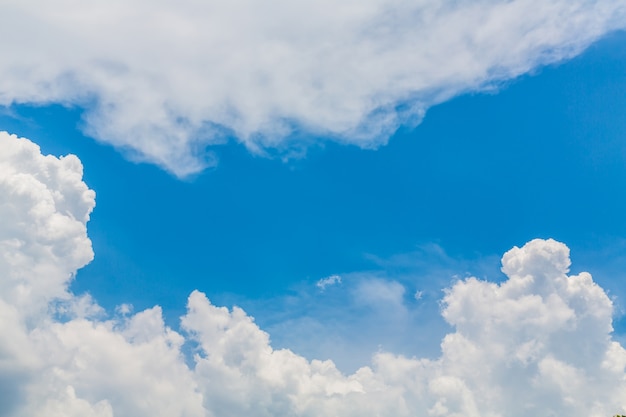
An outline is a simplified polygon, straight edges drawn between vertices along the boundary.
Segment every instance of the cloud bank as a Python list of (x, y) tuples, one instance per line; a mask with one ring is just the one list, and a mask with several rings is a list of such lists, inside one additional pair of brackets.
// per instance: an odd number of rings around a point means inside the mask
[[(626, 350), (611, 338), (612, 302), (587, 272), (569, 276), (569, 248), (553, 240), (534, 240), (519, 248), (515, 247), (502, 257), (502, 270), (509, 279), (499, 284), (467, 277), (447, 290), (442, 302), (442, 316), (455, 329), (442, 340), (442, 356), (433, 360), (406, 357), (387, 352), (376, 353), (370, 364), (349, 375), (341, 374), (331, 361), (309, 360), (288, 350), (273, 350), (268, 337), (242, 309), (215, 306), (199, 291), (191, 293), (178, 331), (165, 326), (159, 306), (133, 314), (126, 305), (110, 316), (87, 295), (74, 295), (67, 289), (77, 269), (91, 260), (93, 255), (85, 227), (94, 204), (94, 193), (82, 182), (82, 167), (78, 158), (43, 156), (31, 141), (0, 132), (0, 288), (0, 414), (11, 417), (42, 416), (50, 417), (173, 416), (199, 417), (258, 416), (444, 416), (448, 417), (545, 416), (558, 415), (604, 417), (626, 411)], [(194, 350), (193, 358), (185, 358), (184, 347)], [(398, 283), (386, 286), (403, 292)]]
[(255, 152), (286, 155), (302, 152), (312, 136), (368, 148), (379, 146), (403, 123), (418, 123), (428, 107), (464, 92), (482, 90), (544, 65), (572, 57), (607, 32), (626, 27), (626, 7), (622, 0), (482, 0), (405, 1), (391, 0), (292, 1), (286, 0), (182, 1), (112, 0), (78, 1), (7, 0), (0, 5), (0, 40), (0, 105), (57, 103), (84, 107), (84, 132), (125, 151), (136, 160), (153, 162), (181, 177), (215, 164), (211, 149), (232, 136)]

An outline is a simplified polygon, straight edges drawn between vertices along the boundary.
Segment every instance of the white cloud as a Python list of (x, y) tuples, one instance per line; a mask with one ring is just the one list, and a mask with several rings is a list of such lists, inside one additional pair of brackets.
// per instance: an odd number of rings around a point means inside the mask
[(70, 276), (79, 268), (92, 260), (93, 254), (90, 241), (87, 237), (85, 224), (94, 205), (95, 194), (82, 182), (82, 165), (76, 157), (71, 155), (60, 159), (42, 156), (38, 146), (24, 139), (19, 140), (1, 132), (2, 148), (0, 155), (0, 193), (5, 201), (0, 206), (0, 268), (6, 275), (0, 283), (0, 300), (18, 308), (23, 312), (28, 311), (29, 315), (45, 310), (52, 299), (63, 299), (68, 297), (65, 286)]
[(85, 108), (85, 131), (93, 137), (127, 151), (136, 159), (155, 163), (182, 177), (216, 163), (205, 148), (222, 142), (231, 134), (255, 152), (297, 153), (307, 133), (368, 148), (383, 144), (400, 124), (418, 122), (427, 108), (460, 93), (484, 89), (545, 64), (569, 58), (612, 29), (626, 28), (626, 7), (622, 0), (571, 0), (399, 1), (395, 0), (287, 1), (183, 1), (111, 0), (79, 1), (7, 0), (0, 7), (3, 22), (0, 28), (0, 104), (25, 103), (78, 105)]
[(342, 281), (341, 276), (337, 275), (332, 275), (325, 278), (323, 278), (317, 281), (316, 285), (321, 291), (325, 290), (327, 286), (329, 286), (341, 284)]
[[(192, 292), (179, 332), (165, 326), (159, 306), (133, 314), (129, 309), (108, 321), (91, 298), (72, 295), (67, 288), (75, 270), (91, 259), (92, 252), (85, 225), (94, 203), (94, 195), (81, 180), (81, 163), (74, 157), (44, 157), (32, 142), (2, 133), (0, 137), (0, 208), (2, 212), (0, 280), (0, 383), (9, 390), (0, 392), (0, 414), (11, 417), (42, 416), (225, 416), (427, 416), (477, 417), (555, 415), (603, 417), (626, 411), (626, 350), (611, 338), (612, 302), (588, 273), (568, 276), (569, 250), (561, 243), (551, 240), (535, 240), (504, 254), (502, 271), (509, 277), (501, 285), (469, 277), (448, 288), (442, 303), (442, 315), (455, 329), (443, 338), (441, 356), (434, 360), (410, 358), (386, 352), (375, 354), (370, 365), (350, 375), (341, 374), (331, 361), (308, 360), (288, 350), (272, 349), (268, 335), (242, 310), (213, 306), (201, 292)], [(366, 295), (385, 288), (380, 298), (362, 298), (402, 304), (400, 284), (371, 281), (363, 288)], [(190, 366), (181, 351), (186, 342), (198, 348)]]

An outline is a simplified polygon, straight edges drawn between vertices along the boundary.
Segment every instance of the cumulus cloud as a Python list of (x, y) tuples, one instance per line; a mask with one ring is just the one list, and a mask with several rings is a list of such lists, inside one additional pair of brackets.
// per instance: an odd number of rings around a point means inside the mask
[[(0, 208), (2, 212), (0, 274), (0, 383), (7, 389), (0, 392), (0, 414), (11, 417), (42, 416), (184, 416), (188, 417), (269, 416), (463, 416), (476, 417), (556, 415), (603, 417), (626, 411), (626, 350), (611, 338), (612, 302), (587, 272), (569, 276), (569, 250), (564, 244), (551, 240), (535, 240), (507, 252), (502, 259), (502, 270), (509, 278), (498, 284), (470, 277), (450, 286), (442, 301), (442, 315), (454, 329), (442, 340), (442, 355), (435, 359), (412, 358), (381, 351), (372, 357), (372, 363), (347, 376), (339, 371), (332, 361), (309, 360), (289, 350), (272, 348), (269, 338), (241, 308), (216, 307), (199, 291), (191, 293), (178, 331), (165, 326), (159, 306), (133, 314), (129, 305), (110, 319), (90, 297), (74, 295), (67, 289), (76, 269), (90, 261), (92, 253), (85, 226), (94, 204), (94, 194), (81, 180), (82, 167), (77, 158), (44, 156), (31, 141), (0, 133)], [(400, 284), (371, 281), (361, 292), (363, 301), (402, 304)], [(194, 350), (193, 358), (186, 358), (182, 352), (185, 344)]]
[(135, 159), (153, 162), (182, 177), (216, 163), (207, 149), (233, 136), (255, 152), (287, 154), (300, 151), (310, 135), (369, 148), (383, 144), (401, 123), (417, 123), (428, 107), (461, 93), (485, 89), (541, 66), (572, 57), (607, 32), (626, 27), (626, 7), (621, 0), (556, 0), (416, 1), (378, 0), (304, 1), (275, 0), (260, 2), (251, 0), (223, 1), (108, 0), (80, 1), (7, 0), (0, 5), (3, 21), (0, 30), (0, 105), (59, 103), (84, 107), (85, 133), (128, 152)]

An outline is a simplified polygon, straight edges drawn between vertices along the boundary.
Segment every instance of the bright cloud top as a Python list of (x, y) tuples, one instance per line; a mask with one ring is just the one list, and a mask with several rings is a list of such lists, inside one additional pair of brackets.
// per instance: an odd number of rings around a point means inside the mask
[[(442, 355), (436, 360), (409, 358), (383, 352), (374, 355), (371, 367), (363, 367), (350, 376), (340, 373), (331, 361), (308, 360), (288, 350), (273, 350), (268, 337), (241, 308), (214, 307), (201, 292), (192, 292), (178, 332), (165, 326), (159, 306), (135, 314), (125, 305), (110, 319), (90, 297), (72, 295), (67, 289), (75, 270), (91, 260), (92, 252), (85, 225), (94, 204), (94, 193), (81, 181), (82, 167), (77, 158), (43, 156), (31, 141), (0, 133), (0, 209), (3, 221), (0, 230), (0, 383), (12, 390), (0, 392), (0, 414), (13, 417), (208, 416), (441, 416), (474, 417), (558, 415), (604, 417), (626, 410), (626, 351), (611, 338), (612, 302), (587, 272), (569, 277), (569, 248), (554, 240), (535, 240), (507, 252), (502, 259), (503, 271), (509, 278), (499, 285), (469, 277), (450, 287), (444, 296), (442, 314), (455, 330), (442, 340)], [(187, 343), (197, 351), (192, 360), (186, 361), (181, 348)]]
[(612, 30), (626, 27), (626, 7), (622, 0), (573, 0), (399, 1), (391, 0), (291, 1), (287, 0), (181, 1), (112, 0), (78, 1), (8, 0), (0, 5), (3, 23), (0, 27), (0, 105), (58, 103), (85, 107), (85, 130), (89, 135), (127, 151), (135, 159), (153, 162), (182, 177), (216, 163), (207, 148), (233, 136), (255, 152), (287, 155), (302, 151), (310, 134), (367, 148), (382, 145), (401, 123), (417, 123), (428, 107), (463, 92), (484, 89), (543, 65), (574, 56), (599, 37)]

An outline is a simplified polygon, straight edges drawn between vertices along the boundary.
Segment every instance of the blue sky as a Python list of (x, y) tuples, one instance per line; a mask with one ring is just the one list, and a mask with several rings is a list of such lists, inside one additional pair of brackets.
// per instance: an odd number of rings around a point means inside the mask
[[(334, 274), (376, 270), (392, 275), (397, 273), (374, 261), (412, 253), (427, 245), (437, 245), (453, 259), (475, 262), (474, 270), (448, 271), (434, 256), (432, 268), (443, 272), (406, 271), (416, 288), (426, 287), (436, 299), (456, 275), (477, 274), (500, 280), (498, 254), (534, 238), (552, 238), (568, 243), (574, 254), (574, 270), (588, 270), (623, 303), (625, 242), (626, 182), (626, 122), (622, 114), (626, 104), (626, 35), (617, 32), (593, 45), (581, 56), (505, 83), (492, 92), (463, 95), (429, 110), (423, 122), (415, 128), (401, 128), (386, 145), (372, 151), (328, 143), (311, 148), (305, 157), (284, 161), (252, 155), (233, 141), (217, 148), (218, 167), (182, 181), (154, 166), (129, 162), (111, 147), (94, 142), (80, 134), (81, 108), (14, 106), (2, 116), (3, 129), (37, 140), (44, 153), (78, 155), (85, 166), (85, 182), (97, 192), (97, 206), (88, 227), (94, 246), (96, 260), (79, 271), (73, 287), (76, 292), (88, 291), (107, 309), (128, 302), (141, 309), (160, 304), (173, 325), (184, 311), (182, 301), (195, 288), (206, 292), (211, 299), (243, 305), (260, 323), (272, 322), (271, 314), (255, 307), (254, 300), (290, 294), (298, 287)], [(430, 254), (424, 253), (419, 261), (428, 263)], [(280, 340), (289, 346), (287, 335)]]
[[(293, 82), (290, 62), (276, 76), (244, 72), (236, 87), (225, 77), (224, 100), (220, 83), (207, 82), (217, 99), (181, 87), (178, 65), (133, 74), (132, 50), (122, 57), (103, 50), (102, 80), (78, 65), (42, 81), (32, 74), (33, 93), (17, 81), (0, 86), (10, 103), (0, 110), (0, 129), (34, 141), (45, 155), (77, 155), (84, 167), (83, 181), (96, 192), (96, 206), (86, 227), (96, 258), (78, 271), (69, 288), (74, 295), (89, 293), (104, 312), (99, 320), (133, 335), (131, 322), (155, 305), (162, 307), (165, 324), (180, 333), (203, 334), (185, 302), (194, 289), (203, 292), (217, 306), (241, 306), (270, 337), (273, 348), (287, 348), (307, 359), (332, 359), (342, 373), (350, 374), (373, 362), (387, 360), (381, 352), (435, 360), (449, 355), (441, 343), (445, 335), (472, 334), (454, 308), (464, 291), (475, 291), (470, 276), (496, 283), (515, 282), (517, 273), (501, 273), (501, 255), (536, 238), (561, 241), (571, 249), (572, 275), (587, 270), (614, 303), (612, 340), (626, 341), (626, 218), (626, 33), (618, 17), (600, 32), (590, 23), (588, 36), (574, 36), (574, 29), (544, 44), (519, 41), (519, 56), (505, 52), (482, 53), (493, 45), (488, 41), (467, 52), (486, 67), (458, 70), (466, 58), (451, 34), (450, 53), (431, 54), (433, 69), (406, 58), (407, 71), (378, 69), (376, 59), (367, 61), (351, 80), (350, 71), (324, 63), (311, 86), (320, 95), (302, 100), (288, 97), (304, 78), (296, 69)], [(372, 56), (399, 67), (406, 51), (401, 45), (388, 56), (379, 51)], [(192, 69), (181, 78), (202, 76), (205, 67), (185, 55), (179, 58)], [(98, 399), (86, 384), (66, 382), (93, 405)], [(200, 337), (180, 348), (192, 362), (190, 351), (208, 342)], [(111, 399), (111, 410), (140, 410)], [(215, 71), (223, 76), (233, 68), (229, 60)], [(428, 407), (431, 413), (449, 406), (444, 400)], [(498, 405), (477, 402), (480, 410), (498, 410)], [(316, 284), (333, 275), (339, 277), (323, 288)], [(232, 45), (255, 44), (244, 35)], [(278, 53), (267, 61), (272, 65), (285, 58)], [(473, 306), (477, 320), (491, 320)], [(551, 249), (556, 266), (562, 248)], [(420, 74), (420, 82), (409, 81), (411, 71)], [(561, 353), (557, 337), (552, 353)], [(609, 16), (608, 8), (593, 13)], [(132, 305), (132, 313), (121, 306)]]
[[(45, 153), (78, 155), (85, 166), (85, 182), (97, 192), (97, 206), (88, 227), (96, 254), (95, 260), (78, 273), (74, 290), (90, 292), (108, 308), (129, 301), (143, 308), (156, 304), (163, 305), (171, 320), (184, 310), (180, 301), (195, 288), (207, 292), (213, 298), (255, 299), (289, 293), (294, 285), (313, 282), (331, 275), (379, 268), (371, 257), (386, 258), (415, 251), (420, 245), (437, 244), (452, 258), (471, 261), (496, 256), (490, 272), (499, 272), (498, 255), (537, 236), (565, 241), (575, 254), (574, 269), (591, 270), (613, 293), (622, 295), (626, 200), (626, 141), (626, 121), (622, 115), (626, 104), (626, 35), (617, 32), (594, 44), (581, 56), (505, 83), (492, 92), (463, 95), (429, 110), (423, 122), (415, 128), (402, 128), (387, 144), (373, 151), (328, 143), (312, 147), (305, 157), (284, 161), (252, 155), (233, 141), (217, 148), (218, 167), (182, 181), (150, 164), (133, 164), (107, 145), (98, 144), (80, 134), (81, 108), (15, 106), (1, 118), (3, 129), (37, 140)], [(446, 283), (452, 278), (444, 275), (434, 288)], [(263, 323), (263, 311), (250, 312)]]

